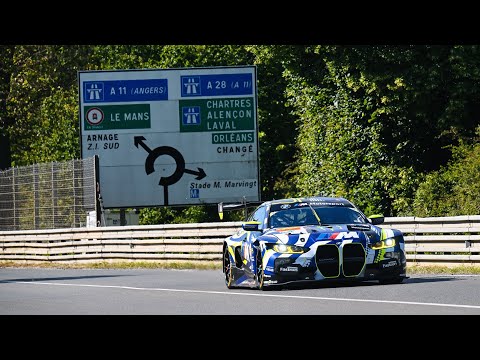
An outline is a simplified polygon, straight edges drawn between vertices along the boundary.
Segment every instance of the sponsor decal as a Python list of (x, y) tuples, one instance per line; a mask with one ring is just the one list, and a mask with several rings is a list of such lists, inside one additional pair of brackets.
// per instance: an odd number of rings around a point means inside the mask
[(382, 263), (382, 268), (386, 268), (394, 266), (398, 265), (397, 264), (396, 260), (392, 260), (386, 263)]
[(309, 267), (311, 263), (311, 261), (312, 260), (308, 259), (307, 260), (306, 259), (302, 265), (304, 267)]
[(280, 267), (280, 269), (278, 270), (285, 272), (298, 272), (298, 268), (297, 267), (293, 267), (287, 266), (289, 267)]
[(298, 203), (293, 206), (297, 207), (303, 207), (308, 206), (308, 203)]
[(342, 239), (346, 239), (359, 238), (359, 236), (357, 232), (340, 232), (338, 233), (333, 233), (330, 237), (330, 239), (334, 239), (337, 240)]
[(316, 201), (312, 201), (311, 200), (310, 205), (315, 206), (345, 206), (347, 205), (340, 202), (334, 202)]
[(366, 224), (356, 224), (352, 225), (348, 225), (348, 229), (353, 230), (368, 230), (370, 229), (370, 225)]
[(263, 282), (265, 283), (263, 284), (275, 284), (279, 281), (275, 280), (268, 280)]

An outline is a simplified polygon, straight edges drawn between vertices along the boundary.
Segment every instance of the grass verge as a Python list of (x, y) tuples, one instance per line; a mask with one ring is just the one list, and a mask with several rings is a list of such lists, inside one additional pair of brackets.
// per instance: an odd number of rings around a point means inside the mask
[(438, 265), (407, 265), (407, 274), (434, 274), (457, 275), (480, 275), (480, 266), (470, 265), (459, 265), (454, 267), (450, 267)]
[[(209, 270), (221, 270), (221, 262), (145, 262), (141, 261), (135, 262), (123, 262), (119, 261), (111, 262), (76, 263), (42, 262), (31, 263), (10, 261), (0, 261), (0, 268), (45, 268), (68, 269), (186, 269)], [(407, 275), (424, 274), (434, 274), (457, 275), (465, 274), (474, 275), (480, 275), (480, 266), (466, 265), (459, 265), (454, 267), (450, 267), (437, 265), (433, 266), (423, 265), (415, 265), (411, 264), (407, 266)]]
[(202, 263), (186, 262), (145, 262), (141, 261), (135, 262), (120, 262), (122, 261), (110, 262), (76, 263), (42, 262), (29, 263), (10, 261), (0, 261), (0, 268), (14, 267), (17, 268), (45, 268), (68, 269), (187, 269), (210, 270), (214, 270), (221, 269), (221, 262), (206, 262)]

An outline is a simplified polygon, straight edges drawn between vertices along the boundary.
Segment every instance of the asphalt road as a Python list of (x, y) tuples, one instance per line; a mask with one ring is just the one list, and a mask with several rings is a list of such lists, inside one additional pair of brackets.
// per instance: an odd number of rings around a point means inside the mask
[(373, 315), (480, 315), (480, 276), (467, 275), (461, 276), (413, 275), (402, 284), (382, 285), (372, 281), (357, 284), (325, 285), (303, 288), (293, 288), (265, 292), (248, 289), (226, 289), (221, 270), (169, 270), (157, 269), (101, 270), (83, 269), (77, 270), (17, 268), (1, 268), (0, 273), (0, 315), (202, 315)]

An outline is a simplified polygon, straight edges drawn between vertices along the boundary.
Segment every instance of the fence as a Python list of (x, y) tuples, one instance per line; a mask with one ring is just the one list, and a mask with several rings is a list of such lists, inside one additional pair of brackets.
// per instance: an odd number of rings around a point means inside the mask
[(468, 265), (480, 265), (480, 215), (470, 215), (468, 216), (440, 217), (423, 218), (409, 217), (386, 218), (386, 222), (380, 226), (387, 228), (395, 228), (402, 231), (405, 237), (407, 256), (407, 261), (411, 263), (430, 265), (438, 265), (453, 266), (461, 264)]
[(87, 216), (89, 212), (97, 210), (97, 169), (97, 157), (85, 158), (87, 159), (47, 163), (12, 168), (0, 172), (0, 231), (7, 230), (50, 229), (57, 228), (73, 228), (86, 226)]
[[(162, 261), (221, 262), (223, 239), (240, 228), (241, 222), (135, 226), (127, 226), (41, 230), (32, 230), (0, 232), (0, 260), (32, 262), (46, 262), (79, 263), (105, 261)], [(459, 265), (480, 265), (480, 215), (468, 216), (425, 218), (406, 217), (386, 218), (383, 228), (397, 228), (405, 233), (407, 260), (409, 264), (454, 266)]]

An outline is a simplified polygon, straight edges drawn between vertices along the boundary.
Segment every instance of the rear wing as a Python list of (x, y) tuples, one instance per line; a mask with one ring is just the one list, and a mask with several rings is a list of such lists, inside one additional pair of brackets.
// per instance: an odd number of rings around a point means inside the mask
[(248, 214), (248, 208), (256, 207), (262, 203), (261, 201), (251, 202), (247, 202), (245, 198), (243, 198), (243, 201), (239, 203), (232, 203), (224, 204), (223, 202), (219, 203), (218, 204), (218, 212), (220, 220), (223, 220), (223, 213), (224, 211), (228, 211), (244, 209), (244, 213), (245, 219), (246, 221)]

